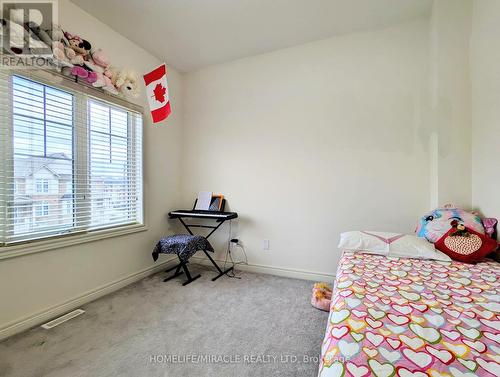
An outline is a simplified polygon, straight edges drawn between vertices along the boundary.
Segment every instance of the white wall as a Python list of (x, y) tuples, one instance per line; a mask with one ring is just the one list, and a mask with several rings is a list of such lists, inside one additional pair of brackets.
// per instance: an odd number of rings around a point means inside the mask
[[(419, 20), (392, 28), (337, 37), (211, 67), (186, 75), (184, 92), (183, 157), (182, 182), (183, 204), (189, 206), (199, 190), (222, 192), (241, 217), (235, 233), (246, 246), (250, 263), (254, 264), (327, 273), (335, 273), (339, 253), (336, 246), (340, 232), (355, 229), (369, 229), (412, 233), (417, 217), (430, 206), (428, 139), (428, 129), (423, 127), (428, 90), (428, 20)], [(262, 251), (262, 239), (270, 239), (271, 251)], [(222, 249), (222, 236), (217, 244)]]
[(472, 141), (473, 145), (472, 162), (472, 184), (473, 204), (486, 216), (500, 218), (500, 197), (499, 193), (500, 181), (499, 173), (500, 123), (500, 50), (498, 46), (498, 38), (500, 34), (500, 2), (496, 0), (474, 0), (473, 12), (471, 50), (472, 104)]
[(472, 5), (471, 0), (436, 0), (433, 4), (429, 30), (430, 44), (430, 97), (429, 116), (427, 125), (430, 129), (431, 138), (435, 142), (431, 147), (431, 173), (432, 207), (449, 203), (470, 209), (472, 200), (471, 187), (471, 108), (469, 64), (469, 42)]
[[(170, 68), (169, 77), (173, 114), (165, 124), (152, 127), (148, 118), (144, 125), (145, 148), (144, 149), (146, 217), (149, 227), (148, 231), (86, 244), (0, 261), (0, 334), (8, 334), (7, 328), (23, 319), (78, 297), (145, 269), (153, 265), (150, 252), (156, 240), (162, 235), (168, 232), (168, 226), (165, 216), (167, 210), (176, 206), (179, 201), (179, 191), (180, 125), (182, 109), (181, 98), (182, 94), (181, 77), (176, 71)], [(105, 50), (116, 65), (125, 65), (142, 74), (161, 64), (159, 60), (115, 32), (70, 2), (64, 0), (60, 2), (59, 22), (73, 32), (77, 33)], [(143, 95), (138, 101), (146, 106), (146, 100)]]

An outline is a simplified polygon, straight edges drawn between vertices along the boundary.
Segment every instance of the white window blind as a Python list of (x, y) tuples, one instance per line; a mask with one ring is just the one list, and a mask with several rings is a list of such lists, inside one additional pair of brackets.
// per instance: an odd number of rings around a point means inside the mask
[(98, 99), (81, 92), (40, 82), (35, 79), (0, 73), (1, 137), (0, 143), (2, 162), (0, 169), (0, 245), (74, 233), (90, 232), (103, 229), (143, 223), (142, 176), (142, 114), (129, 108)]
[(129, 222), (137, 218), (140, 213), (138, 186), (141, 177), (133, 173), (137, 170), (136, 161), (138, 154), (134, 152), (134, 140), (138, 139), (134, 132), (140, 125), (133, 115), (122, 109), (111, 106), (107, 104), (92, 100), (88, 102), (89, 109), (90, 151), (89, 188), (91, 207), (91, 217), (90, 226), (94, 228)]

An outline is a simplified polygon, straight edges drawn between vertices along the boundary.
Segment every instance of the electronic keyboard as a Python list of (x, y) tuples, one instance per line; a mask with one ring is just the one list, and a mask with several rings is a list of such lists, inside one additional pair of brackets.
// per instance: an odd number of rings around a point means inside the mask
[(177, 210), (169, 212), (169, 218), (179, 218), (183, 217), (196, 218), (208, 218), (220, 220), (230, 220), (238, 217), (237, 213), (233, 212), (212, 211), (204, 210)]

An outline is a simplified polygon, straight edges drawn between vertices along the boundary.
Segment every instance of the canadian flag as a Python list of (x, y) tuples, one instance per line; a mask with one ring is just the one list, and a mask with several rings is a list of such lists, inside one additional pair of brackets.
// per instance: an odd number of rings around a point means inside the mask
[(167, 118), (171, 112), (171, 107), (169, 97), (166, 74), (167, 72), (166, 65), (162, 63), (162, 65), (143, 76), (146, 87), (146, 92), (152, 117), (153, 123), (157, 123)]

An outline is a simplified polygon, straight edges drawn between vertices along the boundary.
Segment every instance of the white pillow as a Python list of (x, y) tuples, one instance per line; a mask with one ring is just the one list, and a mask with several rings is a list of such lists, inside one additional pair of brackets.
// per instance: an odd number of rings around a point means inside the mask
[(370, 231), (351, 231), (342, 233), (340, 237), (339, 248), (345, 250), (375, 254), (379, 254), (391, 257), (411, 258), (420, 259), (430, 259), (442, 261), (452, 261), (449, 257), (440, 251), (435, 249), (434, 245), (423, 238), (419, 238), (413, 235), (408, 235), (397, 233), (380, 232)]

